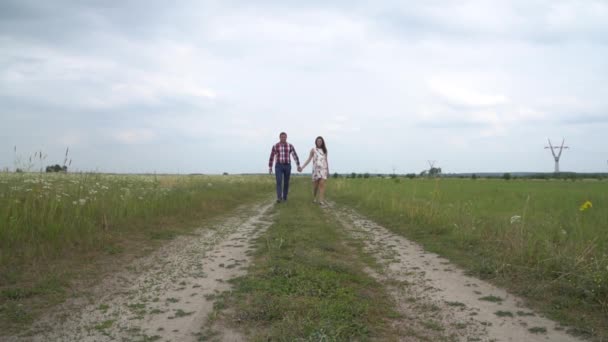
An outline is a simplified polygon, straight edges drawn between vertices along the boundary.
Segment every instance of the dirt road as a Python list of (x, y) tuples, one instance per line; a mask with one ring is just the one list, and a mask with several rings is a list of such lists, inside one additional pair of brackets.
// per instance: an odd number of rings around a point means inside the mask
[[(203, 227), (188, 235), (177, 238), (151, 255), (126, 267), (125, 271), (106, 279), (92, 291), (91, 301), (83, 306), (82, 300), (69, 301), (41, 320), (27, 336), (5, 338), (11, 341), (195, 341), (213, 307), (213, 296), (228, 289), (227, 280), (243, 274), (248, 262), (251, 241), (272, 224), (268, 212), (273, 203), (267, 202), (238, 209), (228, 218), (210, 227)], [(237, 333), (226, 331), (225, 340), (242, 340)]]
[[(202, 337), (205, 324), (213, 308), (214, 297), (230, 288), (227, 280), (243, 274), (249, 262), (254, 240), (272, 224), (271, 202), (267, 201), (253, 205), (241, 207), (228, 216), (189, 235), (176, 238), (152, 254), (126, 266), (124, 271), (107, 278), (90, 291), (91, 295), (84, 302), (82, 298), (68, 301), (36, 323), (30, 331), (19, 336), (0, 336), (1, 340), (18, 341), (195, 341)], [(394, 324), (404, 341), (578, 341), (574, 337), (567, 335), (559, 325), (524, 307), (523, 301), (486, 282), (467, 276), (447, 260), (425, 251), (419, 246), (373, 222), (351, 209), (330, 204), (324, 209), (327, 214), (335, 217), (351, 238), (361, 241), (365, 251), (381, 265), (380, 269), (368, 269), (368, 273), (386, 287), (393, 297), (402, 316)], [(229, 341), (247, 340), (237, 332), (225, 328), (213, 339)]]
[(326, 210), (336, 216), (350, 235), (362, 241), (367, 253), (371, 254), (382, 267), (381, 271), (368, 270), (371, 275), (385, 285), (396, 301), (399, 311), (407, 318), (397, 324), (405, 336), (413, 336), (404, 340), (416, 341), (421, 340), (500, 341), (580, 341), (564, 332), (565, 328), (525, 307), (522, 300), (484, 281), (465, 275), (463, 271), (445, 259), (433, 253), (426, 252), (422, 247), (394, 233), (348, 208), (340, 208), (331, 204)]

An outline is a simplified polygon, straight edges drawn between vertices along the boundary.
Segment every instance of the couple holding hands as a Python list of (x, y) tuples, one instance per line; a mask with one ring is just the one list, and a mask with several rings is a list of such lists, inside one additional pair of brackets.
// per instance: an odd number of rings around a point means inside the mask
[(287, 142), (287, 134), (283, 132), (279, 134), (280, 141), (272, 146), (269, 163), (269, 173), (272, 174), (272, 168), (274, 160), (276, 159), (275, 167), (277, 202), (287, 201), (287, 197), (289, 188), (289, 181), (291, 173), (291, 155), (298, 166), (297, 171), (301, 172), (312, 160), (313, 164), (312, 176), (313, 186), (313, 203), (324, 204), (325, 183), (329, 175), (327, 151), (323, 137), (320, 136), (315, 139), (315, 146), (311, 150), (309, 156), (304, 165), (300, 166), (299, 158), (292, 144)]

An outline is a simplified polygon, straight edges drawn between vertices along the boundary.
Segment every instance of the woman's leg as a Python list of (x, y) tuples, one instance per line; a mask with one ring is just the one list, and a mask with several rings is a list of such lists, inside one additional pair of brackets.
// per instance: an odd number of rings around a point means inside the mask
[(314, 180), (313, 183), (313, 201), (316, 202), (317, 200), (318, 193), (319, 189), (319, 180)]
[(318, 183), (319, 193), (319, 199), (321, 203), (324, 203), (325, 201), (324, 194), (325, 196), (325, 184), (326, 180), (324, 179), (319, 179)]

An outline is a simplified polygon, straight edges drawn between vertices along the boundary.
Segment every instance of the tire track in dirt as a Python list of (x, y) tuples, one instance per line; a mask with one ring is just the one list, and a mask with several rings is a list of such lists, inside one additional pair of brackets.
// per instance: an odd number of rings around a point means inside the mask
[(381, 265), (381, 271), (368, 269), (368, 273), (385, 285), (395, 300), (398, 310), (405, 318), (395, 323), (405, 341), (455, 341), (582, 341), (565, 333), (565, 328), (525, 307), (521, 299), (484, 281), (468, 276), (460, 269), (447, 260), (433, 253), (426, 252), (422, 247), (394, 233), (359, 214), (355, 210), (330, 203), (325, 209), (337, 218), (352, 237), (362, 242), (365, 251), (374, 257), (377, 263)]
[[(127, 265), (125, 271), (104, 279), (93, 291), (93, 295), (86, 304), (81, 300), (68, 301), (35, 325), (31, 331), (21, 336), (3, 337), (8, 341), (196, 341), (213, 307), (214, 296), (231, 288), (226, 281), (245, 273), (254, 239), (271, 225), (272, 221), (268, 211), (274, 203), (265, 202), (250, 206), (240, 207), (227, 218), (222, 219), (209, 226), (200, 228), (188, 235), (178, 237), (150, 255)], [(225, 331), (223, 340), (244, 340), (237, 332)]]

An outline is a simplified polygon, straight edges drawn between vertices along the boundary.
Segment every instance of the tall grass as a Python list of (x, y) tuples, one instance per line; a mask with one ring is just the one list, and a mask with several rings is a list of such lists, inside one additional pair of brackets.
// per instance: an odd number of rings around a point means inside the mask
[[(602, 325), (605, 333), (608, 320), (608, 182), (596, 181), (567, 182), (563, 181), (439, 179), (338, 179), (331, 182), (329, 192), (337, 201), (353, 205), (394, 230), (422, 243), (428, 248), (456, 259), (478, 276), (495, 279), (515, 291), (545, 304), (545, 308), (556, 317), (565, 317), (568, 322), (590, 320)], [(593, 206), (582, 206), (588, 200)], [(588, 328), (592, 334), (597, 325)]]
[(269, 193), (272, 179), (258, 177), (220, 176), (153, 176), (82, 174), (10, 173), (0, 173), (0, 268), (59, 256), (67, 251), (100, 248), (108, 236), (119, 234), (130, 229), (130, 224), (151, 222), (168, 217), (203, 217), (210, 216), (253, 198)]

